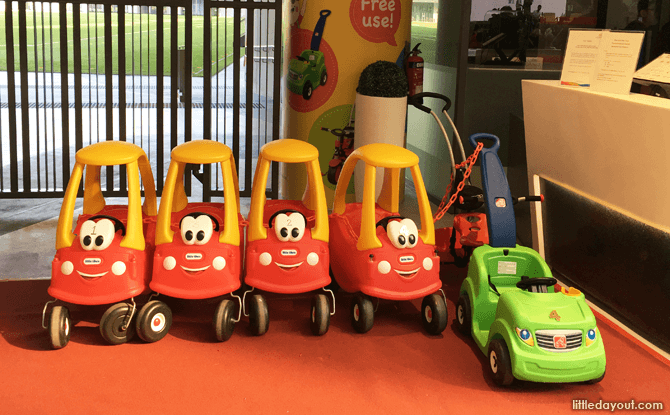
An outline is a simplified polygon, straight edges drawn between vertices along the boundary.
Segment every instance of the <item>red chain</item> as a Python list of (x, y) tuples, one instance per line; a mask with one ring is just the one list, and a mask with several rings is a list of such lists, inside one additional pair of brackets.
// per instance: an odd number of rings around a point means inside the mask
[(433, 218), (433, 222), (439, 221), (456, 200), (460, 191), (464, 188), (466, 179), (471, 175), (471, 171), (477, 159), (480, 152), (483, 147), (483, 143), (479, 142), (474, 152), (467, 159), (467, 160), (455, 166), (455, 169), (459, 169), (465, 166), (467, 166), (463, 179), (458, 185), (456, 191), (447, 202), (454, 178), (453, 174), (451, 175), (450, 182), (447, 187), (444, 197), (443, 197), (437, 212)]

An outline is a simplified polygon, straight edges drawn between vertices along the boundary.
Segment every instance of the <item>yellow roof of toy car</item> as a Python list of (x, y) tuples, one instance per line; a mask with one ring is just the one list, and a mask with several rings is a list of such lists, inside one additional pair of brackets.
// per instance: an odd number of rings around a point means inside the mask
[(171, 153), (171, 159), (181, 163), (204, 164), (209, 164), (221, 162), (230, 159), (232, 152), (229, 147), (222, 143), (210, 140), (197, 140), (184, 143), (174, 148)]
[(120, 141), (105, 141), (96, 143), (81, 149), (75, 155), (76, 161), (86, 165), (107, 166), (128, 164), (137, 160), (145, 154), (142, 148), (134, 144)]
[(261, 149), (261, 153), (262, 157), (271, 161), (290, 163), (302, 163), (317, 159), (318, 159), (318, 150), (312, 145), (304, 141), (293, 139), (279, 139), (266, 144)]
[(419, 160), (418, 156), (409, 150), (395, 145), (384, 143), (373, 143), (361, 147), (353, 151), (367, 164), (378, 167), (391, 168), (407, 168), (412, 166), (418, 164)]

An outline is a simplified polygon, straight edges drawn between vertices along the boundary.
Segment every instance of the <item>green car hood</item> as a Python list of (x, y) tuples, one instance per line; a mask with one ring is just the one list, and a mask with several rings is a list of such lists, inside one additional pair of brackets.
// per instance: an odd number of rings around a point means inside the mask
[(290, 62), (289, 69), (294, 71), (300, 74), (304, 73), (308, 66), (309, 66), (309, 62), (303, 61), (296, 59), (292, 59)]
[(533, 293), (521, 290), (502, 293), (497, 308), (496, 319), (501, 318), (507, 319), (514, 326), (533, 330), (538, 329), (559, 329), (578, 328), (587, 329), (595, 327), (596, 323), (594, 315), (586, 303), (584, 295), (580, 293), (578, 296), (569, 296), (562, 293)]

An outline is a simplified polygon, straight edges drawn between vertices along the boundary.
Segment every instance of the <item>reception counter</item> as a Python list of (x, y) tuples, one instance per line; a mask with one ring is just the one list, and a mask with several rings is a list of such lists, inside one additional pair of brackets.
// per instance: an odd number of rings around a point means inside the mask
[(523, 81), (522, 86), (529, 185), (535, 194), (544, 193), (546, 201), (542, 206), (532, 208), (533, 247), (545, 257), (558, 278), (585, 291), (589, 299), (642, 336), (666, 351), (670, 350), (670, 202), (670, 100), (636, 94), (620, 95), (593, 92), (584, 88), (560, 86), (559, 81)]

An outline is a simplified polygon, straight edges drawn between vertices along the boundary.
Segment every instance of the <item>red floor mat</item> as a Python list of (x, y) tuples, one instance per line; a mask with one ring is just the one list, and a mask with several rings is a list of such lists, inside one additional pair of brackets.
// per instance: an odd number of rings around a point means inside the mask
[(127, 345), (106, 346), (96, 324), (105, 308), (73, 308), (73, 319), (83, 319), (74, 327), (69, 345), (60, 351), (50, 351), (48, 334), (39, 323), (49, 281), (0, 282), (0, 412), (9, 414), (177, 413), (400, 413), (480, 413), (492, 411), (499, 413), (572, 413), (573, 400), (620, 402), (663, 402), (669, 406), (670, 367), (606, 324), (598, 324), (607, 350), (607, 376), (598, 385), (535, 384), (518, 381), (508, 389), (495, 388), (486, 375), (487, 362), (472, 340), (459, 334), (453, 322), (458, 289), (465, 270), (444, 266), (442, 273), (448, 301), (449, 324), (442, 336), (430, 337), (423, 331), (419, 314), (420, 301), (401, 303), (381, 302), (372, 331), (363, 335), (355, 333), (350, 323), (349, 295), (338, 293), (337, 312), (325, 337), (313, 337), (308, 327), (309, 298), (283, 299), (269, 296), (270, 326), (268, 333), (259, 338), (249, 334), (247, 320), (243, 317), (229, 342), (215, 343), (211, 321), (215, 302), (170, 300), (175, 320), (168, 337), (157, 343), (145, 344), (137, 338)]

